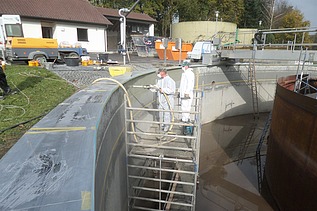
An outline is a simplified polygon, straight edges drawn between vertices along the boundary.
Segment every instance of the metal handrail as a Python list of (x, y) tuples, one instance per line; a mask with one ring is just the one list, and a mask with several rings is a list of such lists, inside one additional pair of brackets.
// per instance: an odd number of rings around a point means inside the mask
[[(317, 93), (317, 88), (302, 80), (302, 79), (298, 81), (300, 81), (300, 83), (302, 83), (310, 88), (314, 89)], [(302, 88), (299, 88), (294, 91), (298, 93), (300, 92), (298, 91), (300, 91), (307, 88), (308, 87), (303, 86)]]

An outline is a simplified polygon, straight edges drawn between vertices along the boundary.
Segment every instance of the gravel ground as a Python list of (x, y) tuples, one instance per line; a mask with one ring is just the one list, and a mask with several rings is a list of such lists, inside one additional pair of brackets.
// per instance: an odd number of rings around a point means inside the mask
[[(119, 66), (123, 65), (123, 57), (119, 54), (111, 54), (107, 57), (112, 61), (117, 61), (117, 64), (102, 65), (80, 66), (82, 65), (76, 66), (66, 66), (66, 64), (56, 64), (46, 68), (55, 73), (59, 76), (64, 79), (81, 89), (86, 87), (92, 84), (92, 82), (99, 78), (106, 77), (111, 77), (108, 70), (109, 66), (113, 65), (114, 66)], [(126, 65), (132, 66), (132, 71), (139, 71), (153, 69), (157, 69), (164, 64), (164, 60), (160, 60), (159, 58), (145, 57), (139, 57), (133, 54), (130, 57), (130, 61), (126, 57)], [(166, 66), (174, 66), (178, 65), (178, 61), (166, 61)], [(91, 58), (94, 59), (96, 55), (92, 55)]]

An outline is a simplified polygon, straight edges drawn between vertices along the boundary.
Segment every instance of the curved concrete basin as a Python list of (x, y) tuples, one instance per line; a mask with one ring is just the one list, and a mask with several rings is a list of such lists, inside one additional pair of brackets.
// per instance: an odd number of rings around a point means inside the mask
[[(124, 123), (124, 92), (118, 85), (110, 81), (102, 80), (75, 94), (53, 110), (25, 134), (0, 161), (0, 210), (95, 210), (127, 210), (126, 172)], [(252, 113), (252, 106), (250, 90), (248, 83), (248, 68), (245, 64), (236, 66), (210, 67), (200, 66), (194, 67), (199, 88), (204, 89), (202, 122), (206, 123), (221, 118), (248, 113)], [(296, 73), (296, 67), (274, 66), (256, 66), (258, 85), (259, 107), (260, 112), (271, 111), (277, 77)], [(153, 93), (132, 87), (132, 85), (154, 84), (156, 75), (152, 69), (146, 72), (135, 71), (132, 75), (124, 75), (115, 78), (127, 88), (133, 107), (142, 107), (153, 102)], [(179, 67), (170, 69), (169, 74), (178, 84), (181, 76), (181, 71)]]

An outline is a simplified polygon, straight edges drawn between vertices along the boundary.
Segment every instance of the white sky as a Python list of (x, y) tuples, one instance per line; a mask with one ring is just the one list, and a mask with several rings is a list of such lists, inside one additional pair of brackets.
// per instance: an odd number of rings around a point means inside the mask
[(311, 25), (311, 27), (317, 27), (317, 0), (287, 0), (287, 2), (295, 8), (300, 10), (303, 15), (304, 13), (304, 19), (310, 21)]

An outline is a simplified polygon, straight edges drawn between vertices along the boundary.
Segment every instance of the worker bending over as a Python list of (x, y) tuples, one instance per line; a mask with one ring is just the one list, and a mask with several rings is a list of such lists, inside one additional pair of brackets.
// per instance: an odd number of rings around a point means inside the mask
[[(157, 85), (158, 101), (159, 105), (158, 107), (159, 109), (168, 110), (173, 110), (174, 108), (174, 96), (176, 88), (175, 81), (167, 74), (167, 70), (164, 68), (160, 68), (157, 75), (159, 79), (157, 81), (156, 87)], [(164, 123), (161, 125), (162, 131), (163, 129), (166, 133), (169, 129), (171, 120), (171, 112), (167, 112), (161, 111), (159, 113), (159, 121)]]

